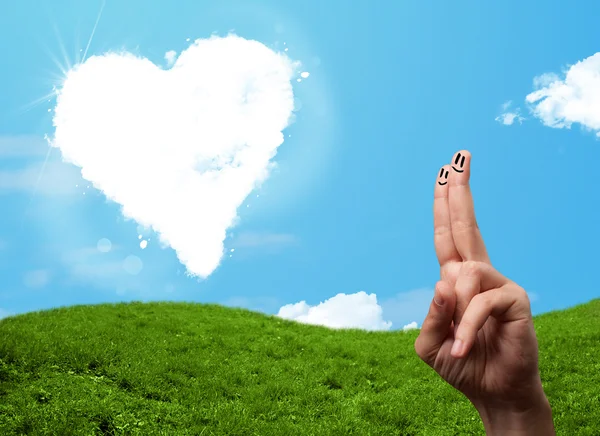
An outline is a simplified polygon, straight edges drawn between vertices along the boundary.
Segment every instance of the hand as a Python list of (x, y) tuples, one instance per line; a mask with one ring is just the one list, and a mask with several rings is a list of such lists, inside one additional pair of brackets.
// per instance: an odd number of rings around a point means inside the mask
[[(524, 412), (542, 403), (545, 399), (538, 368), (538, 345), (533, 324), (529, 299), (524, 289), (502, 275), (492, 267), (475, 218), (474, 206), (469, 186), (471, 156), (467, 151), (461, 151), (452, 158), (451, 165), (445, 165), (438, 174), (435, 187), (434, 214), (435, 247), (440, 266), (442, 280), (437, 283), (434, 299), (415, 344), (415, 350), (420, 358), (431, 367), (447, 382), (466, 396), (480, 412), (496, 410)], [(456, 354), (452, 348), (461, 341), (465, 347)], [(440, 307), (435, 300), (444, 303)]]

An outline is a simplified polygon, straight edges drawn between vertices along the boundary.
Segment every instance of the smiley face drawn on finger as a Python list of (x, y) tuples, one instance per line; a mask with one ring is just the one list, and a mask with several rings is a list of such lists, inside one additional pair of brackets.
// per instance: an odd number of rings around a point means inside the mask
[[(438, 185), (445, 185), (448, 183), (447, 181), (449, 173), (449, 172), (447, 169), (445, 172), (444, 168), (441, 168), (440, 174), (439, 176)], [(443, 183), (441, 182), (444, 181)]]
[[(457, 155), (453, 165), (452, 165), (452, 169), (453, 169), (457, 172), (461, 173), (465, 170), (462, 169), (464, 165), (465, 161), (465, 156), (463, 155), (459, 152)], [(456, 168), (455, 167), (454, 165), (459, 165), (459, 160), (460, 162), (460, 170)], [(462, 160), (461, 157), (461, 155), (462, 156)]]

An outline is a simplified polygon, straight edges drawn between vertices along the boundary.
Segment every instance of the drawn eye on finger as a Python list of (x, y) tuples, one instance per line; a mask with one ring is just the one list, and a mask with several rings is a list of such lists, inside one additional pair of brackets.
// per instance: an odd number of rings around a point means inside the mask
[[(465, 160), (465, 156), (463, 155), (459, 152), (456, 157), (454, 162), (451, 168), (457, 172), (461, 173), (465, 170), (462, 169), (464, 166)], [(455, 167), (459, 167), (460, 169), (459, 169)]]
[(444, 169), (445, 168), (441, 168), (439, 176), (438, 184), (441, 185), (445, 185), (448, 183), (447, 180), (449, 175), (449, 171)]

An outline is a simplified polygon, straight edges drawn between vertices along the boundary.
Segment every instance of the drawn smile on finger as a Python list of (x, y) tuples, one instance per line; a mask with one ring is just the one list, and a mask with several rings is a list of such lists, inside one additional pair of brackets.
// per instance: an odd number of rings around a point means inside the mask
[(446, 170), (444, 175), (444, 168), (442, 168), (440, 172), (438, 183), (440, 185), (445, 185), (448, 183), (447, 181), (441, 182), (443, 180), (447, 180), (449, 173), (450, 172), (448, 170)]
[[(458, 153), (455, 160), (454, 164), (452, 167), (455, 171), (461, 173), (465, 171), (461, 168), (464, 166), (465, 160), (465, 156), (462, 156), (462, 160), (461, 157), (461, 153)], [(454, 167), (454, 165), (455, 165), (459, 165), (459, 161), (460, 161), (460, 170)]]

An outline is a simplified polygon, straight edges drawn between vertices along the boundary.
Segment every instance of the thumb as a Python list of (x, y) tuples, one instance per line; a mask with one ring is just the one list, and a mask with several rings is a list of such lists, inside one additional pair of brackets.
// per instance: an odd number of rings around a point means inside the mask
[(454, 291), (450, 285), (443, 281), (439, 281), (435, 287), (434, 299), (432, 300), (428, 314), (423, 323), (420, 333), (415, 342), (414, 347), (417, 354), (424, 362), (433, 367), (436, 357), (441, 347), (445, 340), (452, 331), (451, 327), (456, 303), (456, 297)]

